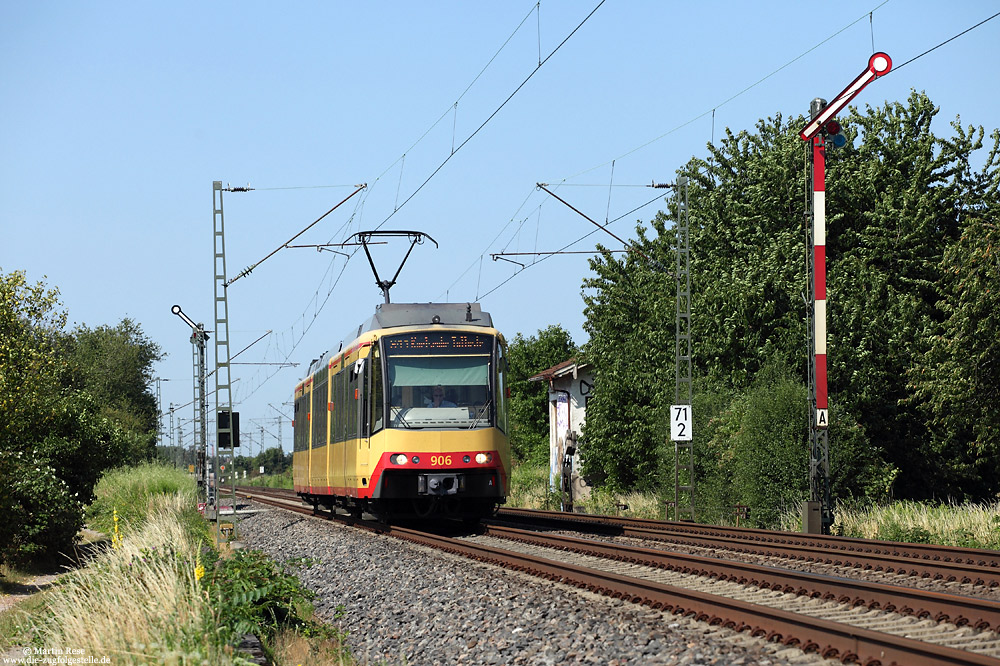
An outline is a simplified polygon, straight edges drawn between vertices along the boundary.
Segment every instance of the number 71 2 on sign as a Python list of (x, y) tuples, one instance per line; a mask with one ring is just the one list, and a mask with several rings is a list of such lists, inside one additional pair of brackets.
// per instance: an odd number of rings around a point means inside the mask
[(692, 441), (692, 414), (690, 405), (672, 405), (670, 409), (670, 419), (671, 441)]

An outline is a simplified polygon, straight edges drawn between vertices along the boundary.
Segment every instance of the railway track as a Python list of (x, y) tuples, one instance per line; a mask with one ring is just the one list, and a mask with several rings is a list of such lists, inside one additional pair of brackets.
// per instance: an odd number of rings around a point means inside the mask
[(990, 587), (1000, 586), (1000, 553), (978, 549), (903, 543), (818, 535), (810, 535), (743, 528), (730, 528), (698, 524), (518, 509), (502, 509), (496, 517), (500, 520), (570, 531), (591, 531), (595, 533), (708, 548), (728, 550), (754, 555), (779, 556), (807, 563), (818, 563)]
[[(670, 552), (660, 549), (631, 546), (491, 524), (475, 535), (452, 536), (323, 513), (324, 518), (333, 518), (420, 544), (640, 604), (757, 635), (830, 658), (866, 664), (1000, 664), (1000, 636), (993, 630), (1000, 625), (1000, 603), (948, 594)], [(308, 514), (314, 513), (291, 493), (264, 489), (241, 489), (238, 495)], [(657, 529), (649, 526), (628, 529)]]

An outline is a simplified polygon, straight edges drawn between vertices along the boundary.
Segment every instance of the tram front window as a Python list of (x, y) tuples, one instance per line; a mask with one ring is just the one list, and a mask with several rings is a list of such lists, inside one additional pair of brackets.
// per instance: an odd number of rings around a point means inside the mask
[(490, 426), (489, 356), (428, 355), (424, 356), (389, 356), (388, 367), (392, 426), (399, 428), (476, 428)]

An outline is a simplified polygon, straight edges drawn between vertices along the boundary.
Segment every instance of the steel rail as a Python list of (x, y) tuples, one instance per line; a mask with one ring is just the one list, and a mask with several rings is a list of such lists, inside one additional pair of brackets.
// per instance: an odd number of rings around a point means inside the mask
[(744, 584), (847, 604), (920, 617), (930, 617), (938, 622), (950, 622), (958, 626), (970, 625), (978, 629), (1000, 628), (1000, 602), (846, 578), (841, 578), (741, 562), (725, 561), (715, 558), (609, 543), (498, 526), (488, 526), (487, 535), (594, 556)]
[[(998, 659), (958, 649), (892, 635), (750, 603), (584, 567), (580, 567), (502, 549), (490, 548), (416, 530), (323, 514), (329, 517), (447, 552), (582, 588), (597, 593), (681, 615), (692, 616), (697, 620), (739, 631), (748, 631), (753, 635), (845, 662), (856, 661), (869, 666), (892, 664), (911, 666), (997, 666)], [(308, 505), (290, 506), (290, 499), (276, 499), (276, 492), (266, 496), (243, 489), (237, 493), (247, 498), (306, 514), (314, 513)]]
[(698, 620), (740, 631), (749, 630), (751, 634), (820, 654), (826, 658), (837, 658), (843, 661), (860, 661), (864, 664), (896, 664), (909, 666), (978, 665), (997, 665), (997, 659), (971, 652), (901, 637), (704, 593), (504, 550), (485, 547), (405, 528), (390, 527), (388, 533), (396, 537), (481, 561), (519, 570), (551, 580), (572, 585), (609, 596), (673, 613), (693, 616)]
[(608, 534), (710, 547), (719, 547), (752, 554), (779, 555), (802, 561), (857, 567), (921, 577), (996, 587), (1000, 584), (1000, 553), (985, 550), (834, 537), (813, 538), (791, 533), (636, 519), (518, 509), (501, 509), (496, 518), (527, 522), (570, 530), (579, 530), (581, 525), (589, 525)]
[(609, 525), (623, 525), (696, 535), (715, 535), (740, 538), (745, 541), (753, 541), (812, 546), (821, 546), (828, 550), (838, 550), (850, 552), (874, 552), (941, 561), (963, 562), (1000, 569), (1000, 552), (991, 550), (929, 544), (921, 544), (825, 535), (813, 535), (740, 527), (727, 527), (686, 522), (670, 521), (590, 514), (569, 514), (565, 512), (510, 508), (502, 508), (497, 516), (512, 516), (543, 519), (568, 520)]

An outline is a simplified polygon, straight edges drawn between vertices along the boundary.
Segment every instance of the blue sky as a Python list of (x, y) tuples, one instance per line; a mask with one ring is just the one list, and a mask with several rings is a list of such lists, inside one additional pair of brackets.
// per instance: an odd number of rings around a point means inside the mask
[[(530, 267), (492, 260), (491, 253), (556, 251), (593, 230), (591, 224), (534, 187), (541, 180), (596, 220), (615, 219), (655, 197), (646, 183), (673, 181), (676, 169), (726, 130), (751, 129), (761, 117), (805, 114), (812, 97), (832, 98), (864, 70), (874, 47), (891, 55), (896, 67), (997, 12), (997, 2), (848, 1), (829, 6), (790, 2), (606, 2), (559, 48), (599, 2), (535, 2), (217, 3), (7, 2), (0, 6), (0, 267), (59, 288), (71, 321), (95, 327), (130, 317), (169, 355), (158, 367), (164, 408), (192, 400), (189, 328), (169, 311), (173, 303), (212, 329), (212, 181), (257, 188), (254, 192), (224, 194), (229, 278), (268, 254), (353, 191), (354, 183), (369, 187), (297, 240), (297, 244), (342, 242), (355, 232), (374, 228), (420, 230), (439, 242), (416, 246), (391, 294), (394, 302), (477, 300), (509, 338), (559, 323), (585, 343), (581, 280), (589, 273), (586, 254), (538, 259), (510, 257)], [(309, 249), (285, 249), (229, 288), (231, 354), (271, 331), (237, 361), (300, 364), (233, 366), (234, 399), (256, 448), (277, 443), (277, 419), (307, 363), (338, 343), (382, 302), (363, 252), (350, 258)], [(964, 124), (998, 127), (995, 67), (1000, 17), (872, 83), (855, 102), (863, 106), (907, 99), (910, 89), (925, 90), (940, 107), (938, 133), (959, 113)], [(372, 249), (380, 272), (391, 276), (409, 245), (402, 240)], [(649, 220), (662, 205), (653, 203), (611, 225), (615, 234), (632, 238), (637, 220)], [(569, 249), (592, 251), (595, 241), (614, 246), (612, 238), (597, 233)], [(284, 448), (290, 450), (291, 428), (287, 418), (282, 428)], [(176, 420), (190, 421), (192, 407), (184, 407)]]

